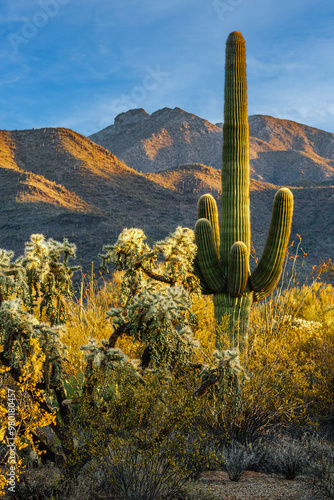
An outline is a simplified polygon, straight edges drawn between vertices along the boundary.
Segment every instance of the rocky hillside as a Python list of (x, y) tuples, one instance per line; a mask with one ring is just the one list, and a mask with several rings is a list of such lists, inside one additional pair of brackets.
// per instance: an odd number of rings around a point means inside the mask
[[(168, 170), (143, 174), (131, 168), (108, 151), (85, 137), (70, 130), (58, 128), (47, 128), (38, 130), (0, 131), (0, 196), (0, 248), (13, 249), (17, 255), (23, 253), (24, 243), (32, 233), (43, 233), (46, 237), (61, 240), (66, 237), (78, 247), (78, 261), (86, 271), (93, 259), (98, 266), (98, 257), (103, 245), (115, 242), (123, 227), (138, 227), (143, 229), (150, 242), (164, 238), (179, 225), (193, 228), (196, 221), (196, 207), (199, 196), (210, 191), (219, 203), (221, 194), (220, 170), (197, 162), (178, 165)], [(294, 187), (295, 211), (291, 238), (296, 240), (297, 233), (303, 237), (303, 248), (307, 256), (306, 269), (310, 270), (321, 259), (333, 258), (334, 238), (334, 186)], [(272, 202), (278, 185), (254, 178), (251, 182), (251, 196), (252, 237), (258, 256), (262, 251), (270, 222)], [(290, 165), (291, 176), (295, 167)], [(259, 158), (264, 151), (258, 151)]]
[(220, 127), (178, 108), (173, 109), (163, 108), (150, 115), (142, 109), (135, 109), (119, 115), (115, 118), (114, 124), (97, 133), (90, 136), (91, 140), (111, 151), (133, 168), (144, 173), (166, 170), (182, 164), (201, 163), (219, 168), (221, 152), (220, 154), (222, 132)]
[(130, 168), (106, 150), (95, 144), (85, 137), (70, 130), (47, 128), (38, 130), (8, 131), (0, 131), (0, 168), (1, 178), (0, 189), (1, 201), (0, 208), (0, 247), (14, 250), (22, 254), (25, 242), (32, 233), (41, 232), (47, 237), (58, 239), (67, 237), (78, 245), (78, 257), (86, 264), (92, 259), (98, 260), (97, 255), (102, 249), (102, 245), (114, 241), (123, 227), (139, 226), (147, 231), (155, 220), (157, 230), (154, 236), (161, 237), (169, 232), (171, 215), (168, 211), (168, 217), (162, 217), (158, 224), (159, 213), (177, 194), (172, 194), (163, 187)]
[(254, 115), (249, 118), (250, 136), (250, 150), (252, 177), (267, 182), (283, 185), (318, 185), (319, 183), (334, 182), (334, 134), (329, 133), (288, 120), (281, 120), (268, 116)]
[[(91, 140), (104, 147), (137, 171), (146, 173), (157, 172), (173, 168), (179, 165), (199, 163), (221, 169), (222, 131), (222, 124), (214, 125), (194, 115), (177, 108), (164, 108), (150, 115), (142, 109), (131, 110), (116, 117), (114, 124), (91, 136)], [(251, 174), (253, 179), (280, 185), (317, 185), (324, 182), (334, 182), (334, 135), (323, 131), (290, 121), (273, 118), (269, 116), (255, 115), (249, 117), (250, 135)]]

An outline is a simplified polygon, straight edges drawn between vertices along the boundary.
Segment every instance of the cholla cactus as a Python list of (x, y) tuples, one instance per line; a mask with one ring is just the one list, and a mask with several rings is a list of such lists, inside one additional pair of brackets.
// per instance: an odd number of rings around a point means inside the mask
[[(262, 299), (274, 289), (279, 280), (290, 234), (293, 206), (293, 196), (289, 189), (283, 188), (278, 191), (275, 196), (270, 227), (263, 255), (254, 272), (250, 275), (249, 261), (250, 249), (250, 212), (249, 189), (250, 177), (249, 154), (249, 130), (247, 112), (247, 93), (245, 43), (240, 32), (232, 32), (228, 38), (226, 48), (225, 83), (225, 105), (224, 109), (221, 218), (219, 232), (218, 211), (214, 198), (208, 194), (201, 197), (198, 203), (198, 220), (195, 227), (195, 235), (198, 252), (193, 269), (201, 281), (202, 293), (214, 295), (215, 316), (218, 323), (222, 322), (222, 317), (227, 313), (230, 317), (231, 343), (233, 348), (239, 346), (240, 350), (247, 351), (247, 337), (250, 309), (253, 302)], [(217, 347), (222, 348), (218, 335)]]
[(240, 353), (238, 348), (233, 348), (235, 349), (221, 351), (217, 350), (213, 353), (216, 359), (216, 364), (214, 367), (204, 366), (200, 374), (201, 380), (201, 385), (194, 393), (195, 396), (200, 396), (206, 392), (209, 388), (219, 382), (219, 389), (222, 394), (227, 393), (231, 393), (237, 395), (240, 393), (242, 385), (249, 379), (240, 361)]
[(30, 339), (38, 339), (40, 347), (45, 356), (45, 362), (43, 368), (43, 383), (46, 389), (61, 387), (62, 365), (66, 356), (66, 347), (61, 343), (62, 330), (61, 326), (51, 326), (45, 323), (41, 323), (32, 315), (26, 312), (20, 299), (6, 300), (0, 305), (0, 344), (4, 348), (0, 356), (0, 361), (6, 366), (10, 366), (19, 374), (20, 368), (26, 364), (30, 351)]
[(13, 262), (12, 259), (15, 252), (0, 249), (0, 306), (3, 301), (13, 296), (15, 296), (27, 299), (29, 291), (29, 288), (26, 282), (26, 268), (22, 265), (23, 257), (20, 257)]
[(110, 348), (108, 346), (108, 340), (103, 340), (101, 346), (98, 346), (95, 339), (90, 339), (88, 345), (80, 348), (87, 352), (84, 356), (87, 366), (87, 370), (86, 375), (89, 376), (91, 371), (93, 367), (99, 368), (104, 367), (102, 368), (108, 367), (113, 370), (116, 365), (122, 365), (127, 359), (120, 349)]
[(66, 238), (61, 243), (52, 239), (46, 240), (42, 234), (34, 234), (26, 244), (25, 251), (25, 256), (22, 262), (26, 275), (26, 280), (29, 290), (29, 304), (31, 312), (38, 298), (42, 298), (40, 305), (40, 316), (45, 312), (52, 325), (62, 323), (66, 320), (66, 315), (65, 304), (63, 298), (72, 296), (74, 292), (71, 279), (74, 272), (78, 270), (80, 266), (68, 266), (68, 258), (76, 258), (76, 245), (70, 244)]
[[(164, 240), (157, 242), (152, 249), (145, 241), (146, 237), (143, 231), (137, 228), (124, 229), (119, 236), (115, 245), (105, 245), (103, 248), (104, 253), (99, 255), (102, 260), (102, 271), (108, 272), (107, 263), (112, 262), (116, 270), (125, 270), (125, 282), (130, 282), (135, 273), (138, 284), (144, 275), (156, 281), (172, 285), (180, 284), (190, 291), (196, 290), (197, 282), (192, 275), (192, 264), (196, 254), (196, 246), (194, 242), (194, 235), (193, 231), (187, 228), (182, 228), (179, 226), (171, 235)], [(166, 265), (161, 273), (157, 264), (158, 255), (163, 255)]]
[[(43, 359), (42, 368), (38, 368), (38, 379), (35, 384), (37, 391), (28, 391), (33, 404), (39, 406), (42, 415), (54, 416), (54, 406), (48, 402), (50, 397), (58, 407), (59, 416), (58, 425), (54, 423), (52, 427), (63, 445), (63, 451), (68, 455), (71, 451), (71, 440), (68, 425), (71, 418), (71, 409), (62, 404), (66, 397), (63, 378), (63, 365), (67, 351), (61, 342), (62, 328), (59, 324), (65, 321), (65, 307), (64, 298), (73, 295), (71, 276), (76, 268), (68, 267), (68, 258), (75, 255), (75, 246), (64, 240), (63, 244), (50, 239), (46, 242), (43, 235), (32, 235), (30, 240), (26, 245), (25, 255), (12, 262), (13, 253), (0, 249), (0, 366), (20, 386), (25, 376), (25, 368), (31, 361), (31, 346), (37, 343)], [(32, 314), (40, 298), (40, 315), (44, 314), (49, 323), (40, 321)], [(54, 458), (56, 454), (41, 442), (40, 444), (50, 460)], [(33, 439), (39, 441), (38, 435), (33, 433)], [(48, 394), (48, 401), (43, 397)]]
[(70, 244), (66, 238), (62, 243), (52, 239), (46, 240), (42, 234), (33, 234), (25, 247), (25, 254), (12, 262), (14, 253), (0, 248), (0, 306), (4, 300), (15, 298), (21, 298), (32, 314), (40, 297), (40, 317), (45, 312), (47, 319), (53, 324), (63, 323), (66, 319), (64, 298), (72, 296), (74, 292), (71, 279), (75, 271), (79, 269), (79, 266), (68, 266), (68, 258), (75, 258), (76, 248), (74, 244)]
[[(104, 253), (101, 257), (105, 269), (107, 262), (112, 262), (116, 269), (125, 271), (122, 282), (122, 307), (109, 310), (108, 316), (113, 322), (115, 330), (109, 341), (109, 346), (114, 347), (118, 337), (124, 333), (143, 343), (150, 350), (150, 362), (151, 367), (163, 366), (171, 368), (176, 364), (185, 364), (189, 362), (191, 353), (198, 345), (192, 335), (191, 328), (196, 322), (195, 316), (190, 310), (192, 304), (191, 293), (198, 289), (198, 282), (192, 273), (192, 264), (196, 250), (193, 233), (190, 229), (178, 227), (175, 232), (164, 240), (156, 243), (152, 249), (145, 242), (145, 234), (139, 229), (124, 229), (114, 246), (104, 246)], [(158, 262), (159, 255), (164, 257), (164, 261)]]
[[(64, 347), (61, 342), (61, 329), (53, 325), (65, 322), (65, 308), (64, 297), (73, 295), (71, 279), (72, 274), (77, 268), (69, 267), (67, 263), (69, 256), (75, 257), (75, 246), (70, 244), (66, 240), (62, 243), (51, 240), (45, 241), (44, 236), (39, 234), (34, 234), (26, 245), (25, 255), (12, 262), (13, 253), (0, 249), (0, 342), (2, 349), (0, 361), (16, 370), (26, 362), (31, 338), (37, 338), (46, 358), (44, 366), (44, 381), (47, 388), (61, 386), (62, 361), (65, 355)], [(45, 310), (46, 316), (52, 326), (45, 323), (40, 323), (31, 313), (41, 297), (40, 314)], [(29, 307), (29, 312), (25, 311), (25, 306)]]

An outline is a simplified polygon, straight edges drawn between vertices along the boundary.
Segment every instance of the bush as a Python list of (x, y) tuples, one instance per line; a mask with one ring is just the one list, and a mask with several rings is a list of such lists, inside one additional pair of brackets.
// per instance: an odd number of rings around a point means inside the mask
[(223, 460), (222, 467), (227, 473), (231, 481), (239, 481), (242, 475), (248, 470), (252, 469), (258, 463), (258, 458), (254, 452), (251, 446), (232, 441), (228, 446), (224, 448), (222, 456)]
[(266, 448), (266, 460), (268, 468), (271, 472), (284, 475), (286, 479), (291, 480), (300, 475), (306, 474), (309, 470), (310, 462), (310, 456), (307, 449), (303, 443), (293, 439), (281, 438), (278, 443), (269, 445)]
[[(320, 312), (329, 301), (328, 286), (323, 288), (316, 282), (313, 287), (297, 288), (281, 293), (280, 298), (270, 297), (266, 303), (254, 308), (250, 336), (250, 352), (248, 362), (248, 369), (254, 375), (255, 383), (259, 383), (273, 394), (272, 407), (281, 408), (280, 422), (290, 426), (293, 422), (297, 425), (314, 423), (329, 415), (334, 403), (334, 394), (331, 388), (334, 381), (334, 372), (332, 360), (334, 352), (333, 331), (327, 326), (332, 320), (334, 310), (327, 310), (326, 314)], [(302, 303), (308, 303), (308, 297), (312, 297), (313, 303), (312, 311), (318, 311), (317, 315), (310, 314), (307, 319), (298, 316), (296, 310), (306, 316)], [(286, 310), (291, 313), (285, 315)]]
[(110, 445), (108, 445), (108, 455), (103, 458), (99, 465), (104, 477), (103, 490), (110, 493), (116, 500), (152, 500), (173, 498), (178, 493), (185, 484), (189, 474), (176, 465), (173, 461), (166, 456), (163, 449), (158, 449), (142, 451), (127, 442)]
[(327, 498), (334, 499), (334, 444), (317, 437), (310, 438), (307, 443), (307, 447), (310, 459), (310, 462), (308, 470), (308, 474), (313, 477), (318, 487), (324, 494)]

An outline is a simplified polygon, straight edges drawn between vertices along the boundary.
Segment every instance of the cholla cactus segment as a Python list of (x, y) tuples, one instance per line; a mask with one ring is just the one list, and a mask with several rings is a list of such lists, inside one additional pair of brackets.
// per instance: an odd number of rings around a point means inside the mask
[(111, 309), (107, 311), (106, 315), (107, 319), (112, 319), (113, 323), (116, 327), (120, 327), (126, 324), (126, 320), (124, 316), (124, 312), (123, 308), (111, 308)]
[[(76, 259), (76, 245), (72, 243), (69, 243), (68, 239), (64, 238), (62, 243), (61, 243), (50, 238), (48, 241), (49, 248), (51, 258), (58, 260), (60, 260), (60, 255), (63, 254), (63, 260), (65, 265), (67, 265), (68, 259), (71, 258)], [(80, 267), (77, 266), (72, 269), (76, 270)]]
[(8, 251), (4, 249), (0, 249), (0, 268), (3, 269), (8, 269), (9, 265), (10, 267), (11, 259), (13, 258), (14, 252), (12, 251)]
[(37, 289), (37, 283), (44, 282), (47, 276), (50, 271), (50, 262), (49, 258), (50, 250), (49, 246), (45, 240), (44, 236), (41, 234), (35, 234), (30, 236), (30, 241), (25, 244), (25, 255), (24, 264), (31, 284)]
[(119, 349), (112, 348), (108, 348), (107, 342), (102, 342), (102, 346), (98, 346), (96, 339), (89, 339), (88, 346), (82, 346), (81, 349), (88, 352), (83, 356), (88, 364), (91, 363), (94, 367), (100, 368), (101, 366), (106, 367), (113, 369), (115, 368), (115, 366), (124, 364), (127, 360), (127, 356)]
[(192, 271), (192, 266), (197, 250), (194, 240), (194, 233), (191, 229), (178, 226), (175, 232), (164, 240), (157, 242), (154, 246), (155, 253), (162, 253), (165, 258), (166, 262), (172, 263), (175, 268), (176, 265), (178, 271), (183, 273), (187, 272), (188, 273)]
[(149, 267), (152, 266), (155, 259), (156, 259), (156, 255), (145, 242), (146, 237), (143, 231), (137, 228), (131, 228), (129, 229), (125, 228), (119, 236), (115, 245), (107, 245), (103, 247), (104, 253), (99, 255), (103, 262), (102, 269), (106, 272), (108, 271), (107, 264), (109, 262), (114, 263), (115, 269), (122, 270), (129, 267), (141, 264), (144, 260)]
[(218, 363), (218, 367), (217, 369), (219, 377), (221, 381), (221, 389), (223, 389), (223, 392), (234, 394), (238, 396), (242, 387), (249, 379), (249, 378), (245, 370), (242, 366), (240, 360), (240, 352), (238, 348), (230, 350), (216, 351), (215, 353)]
[(217, 350), (213, 353), (217, 363), (212, 367), (205, 365), (200, 372), (201, 385), (194, 393), (195, 396), (200, 396), (203, 394), (212, 386), (219, 383), (219, 387), (222, 392), (230, 392), (239, 391), (242, 384), (249, 380), (249, 379), (240, 361), (240, 352), (238, 348), (236, 348), (229, 350)]
[(48, 257), (50, 250), (49, 246), (45, 240), (44, 234), (34, 234), (30, 236), (30, 241), (26, 243), (25, 248), (25, 255), (27, 259), (31, 258), (31, 257), (39, 259), (43, 259), (44, 257)]
[(191, 353), (198, 347), (198, 342), (194, 339), (191, 328), (196, 322), (196, 317), (190, 310), (192, 303), (188, 293), (182, 286), (157, 288), (154, 284), (149, 284), (133, 298), (132, 303), (128, 305), (124, 319), (127, 324), (127, 332), (145, 345), (149, 345), (152, 351), (153, 365), (164, 365), (169, 366), (177, 360), (179, 364), (185, 364), (189, 361)]
[(182, 286), (177, 287), (163, 288), (156, 290), (154, 286), (149, 286), (141, 291), (133, 300), (132, 304), (129, 306), (128, 311), (132, 318), (132, 324), (141, 330), (143, 324), (154, 322), (162, 324), (170, 324), (182, 321), (184, 315), (187, 315), (191, 305), (191, 301), (187, 292)]
[(238, 348), (233, 348), (235, 349), (230, 349), (221, 351), (217, 350), (213, 352), (218, 362), (218, 369), (220, 370), (225, 369), (229, 375), (234, 376), (241, 376), (246, 378), (244, 379), (249, 379), (245, 371), (241, 364), (240, 359), (240, 352)]
[(21, 299), (18, 298), (10, 300), (7, 300), (2, 303), (1, 308), (2, 313), (8, 313), (10, 317), (11, 316), (16, 316), (17, 314), (22, 315), (23, 311), (23, 304)]
[(12, 261), (14, 253), (0, 248), (0, 305), (5, 300), (15, 295), (25, 300), (27, 298), (29, 290), (26, 281), (26, 270), (22, 264), (24, 257), (20, 257), (13, 262)]
[[(53, 271), (50, 268), (51, 262), (55, 268), (58, 262), (58, 267), (60, 267), (62, 255), (64, 265), (67, 266), (68, 258), (76, 258), (76, 244), (70, 244), (66, 238), (61, 242), (56, 241), (51, 238), (46, 241), (43, 234), (33, 234), (25, 245), (25, 254), (24, 265), (29, 273), (36, 273), (39, 282), (43, 282), (48, 273)], [(69, 268), (73, 272), (80, 267), (77, 266), (73, 268)]]
[[(142, 280), (146, 277), (163, 282), (172, 286), (181, 284), (186, 288), (192, 291), (198, 291), (198, 281), (192, 273), (193, 260), (196, 254), (196, 246), (194, 240), (194, 232), (187, 228), (178, 227), (175, 232), (164, 240), (156, 243), (153, 248), (144, 242), (146, 237), (143, 231), (137, 228), (125, 229), (120, 235), (115, 245), (108, 245), (103, 247), (104, 253), (99, 255), (103, 262), (101, 267), (103, 271), (108, 271), (107, 265), (110, 261), (114, 266), (116, 270), (125, 270), (125, 275), (122, 284), (123, 288), (133, 289), (140, 289)], [(158, 259), (163, 256), (165, 265), (161, 266)]]

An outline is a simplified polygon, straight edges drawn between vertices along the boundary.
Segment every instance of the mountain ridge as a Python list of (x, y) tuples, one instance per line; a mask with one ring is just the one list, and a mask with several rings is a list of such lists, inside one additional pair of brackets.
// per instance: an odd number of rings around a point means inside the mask
[[(0, 193), (0, 247), (23, 254), (24, 243), (34, 233), (43, 233), (46, 237), (61, 240), (66, 237), (78, 247), (78, 262), (88, 271), (92, 259), (96, 262), (104, 244), (113, 244), (124, 227), (139, 227), (146, 233), (149, 243), (164, 238), (178, 226), (194, 228), (199, 195), (209, 192), (215, 197), (219, 207), (221, 192), (221, 171), (200, 161), (176, 164), (168, 169), (162, 169), (158, 172), (142, 173), (128, 165), (114, 154), (89, 139), (69, 129), (57, 128), (43, 128), (38, 130), (0, 131), (0, 170), (1, 174)], [(257, 255), (261, 255), (267, 234), (275, 191), (283, 185), (290, 185), (295, 197), (295, 208), (292, 231), (292, 240), (297, 233), (302, 235), (304, 252), (308, 255), (304, 271), (308, 271), (322, 259), (333, 258), (334, 238), (332, 229), (334, 224), (334, 190), (329, 172), (309, 178), (307, 167), (292, 163), (287, 165), (288, 173), (293, 180), (293, 172), (305, 168), (304, 183), (283, 184), (263, 181), (260, 165), (251, 178), (250, 189), (252, 238), (255, 244)], [(264, 163), (269, 156), (293, 154), (284, 149), (286, 141), (291, 147), (302, 141), (309, 162), (311, 153), (315, 155), (324, 151), (331, 155), (332, 145), (326, 143), (327, 132), (320, 136), (323, 146), (315, 136), (318, 132), (305, 131), (301, 125), (295, 138), (293, 127), (284, 135), (284, 123), (256, 118), (263, 128), (261, 137), (268, 139), (274, 133), (277, 145), (258, 139), (257, 153)], [(177, 113), (176, 130), (168, 132), (174, 141), (173, 133), (177, 134), (180, 148), (184, 137), (190, 139), (184, 143), (187, 154), (191, 149), (194, 130), (201, 140), (215, 131), (221, 133), (221, 126), (205, 123), (201, 133), (195, 130), (204, 125), (202, 119), (179, 109), (175, 112), (165, 108), (156, 113), (154, 123), (160, 122), (162, 128), (172, 127)], [(124, 144), (137, 144), (140, 131), (136, 124), (149, 119), (143, 110), (118, 118), (118, 126), (123, 135)], [(153, 127), (144, 139), (158, 140)], [(136, 129), (137, 136), (131, 139), (132, 127)], [(188, 127), (184, 126), (184, 118), (189, 120)], [(294, 159), (304, 157), (300, 152)], [(266, 166), (269, 173), (273, 166)], [(327, 158), (329, 167), (332, 158)]]
[[(90, 136), (91, 140), (111, 151), (128, 165), (142, 173), (152, 173), (173, 168), (180, 164), (194, 164), (199, 163), (221, 169), (222, 135), (222, 124), (214, 124), (178, 108), (164, 108), (149, 115), (143, 108), (122, 113), (115, 118), (114, 124)], [(253, 115), (249, 117), (250, 137), (250, 162), (252, 178), (277, 185), (316, 183), (334, 180), (334, 134), (291, 121), (274, 118), (267, 115)], [(295, 166), (291, 171), (290, 165)]]

